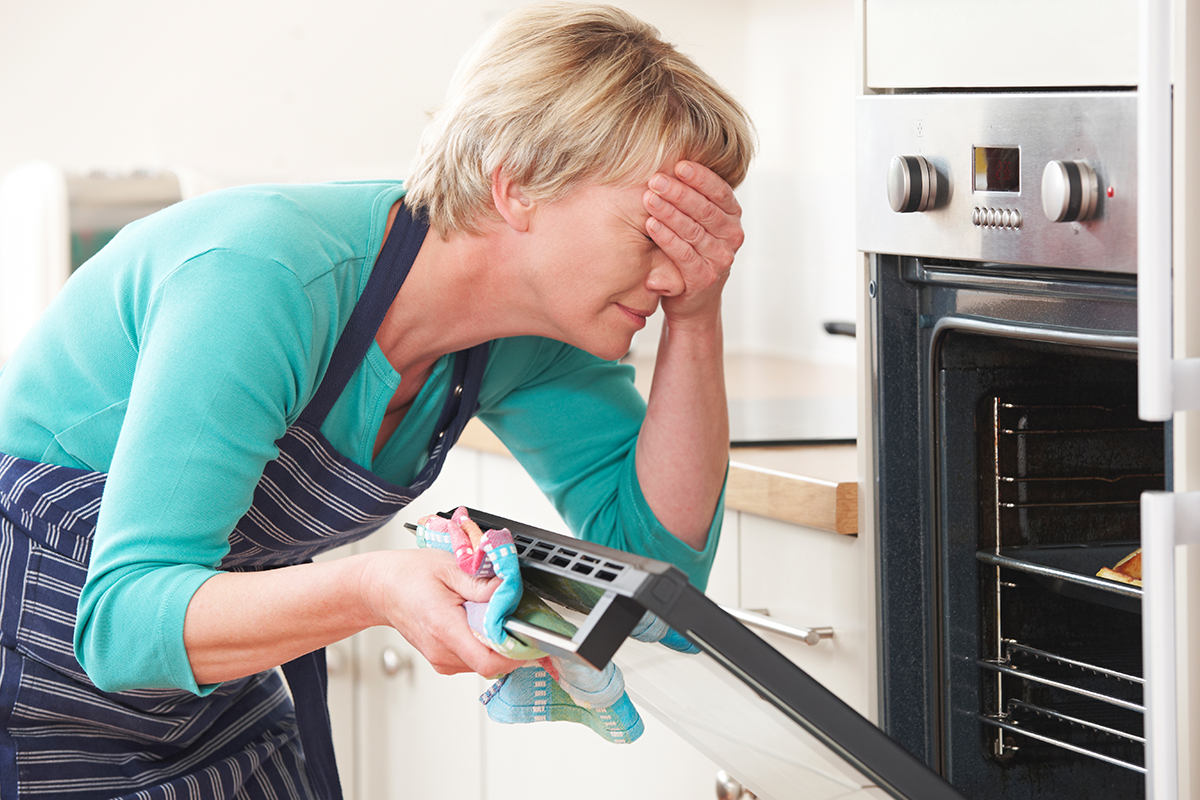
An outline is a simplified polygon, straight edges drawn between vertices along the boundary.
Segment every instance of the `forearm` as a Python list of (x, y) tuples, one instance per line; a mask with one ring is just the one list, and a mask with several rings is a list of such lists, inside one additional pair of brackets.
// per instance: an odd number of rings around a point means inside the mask
[(636, 458), (638, 479), (644, 496), (662, 525), (693, 548), (703, 550), (725, 479), (729, 451), (728, 416), (723, 363), (723, 338), (719, 312), (710, 323), (688, 325), (665, 323), (661, 336), (646, 416), (639, 435)]
[(250, 573), (222, 573), (206, 581), (192, 597), (184, 622), (184, 641), (194, 678), (199, 685), (222, 682), (269, 669), (373, 626), (388, 625), (399, 631), (442, 674), (471, 671), (490, 677), (514, 669), (519, 664), (495, 653), (477, 639), (467, 625), (463, 601), (487, 602), (497, 581), (466, 576), (450, 553), (430, 550), (380, 550), (336, 560)]
[(203, 685), (227, 681), (269, 669), (378, 624), (362, 600), (361, 585), (364, 557), (354, 557), (257, 572), (223, 572), (206, 581), (194, 595), (185, 616), (184, 641), (196, 683)]

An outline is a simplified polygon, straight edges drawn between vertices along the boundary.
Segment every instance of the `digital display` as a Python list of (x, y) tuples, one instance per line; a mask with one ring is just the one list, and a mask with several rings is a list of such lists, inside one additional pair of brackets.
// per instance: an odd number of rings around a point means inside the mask
[(1011, 147), (987, 147), (975, 146), (974, 151), (974, 191), (1001, 192), (1020, 192), (1020, 161), (1019, 148)]

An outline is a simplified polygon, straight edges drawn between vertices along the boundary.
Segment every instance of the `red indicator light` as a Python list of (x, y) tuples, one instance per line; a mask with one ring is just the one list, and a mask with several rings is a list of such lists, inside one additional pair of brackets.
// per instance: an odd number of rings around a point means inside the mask
[(1106, 194), (1109, 199), (1113, 198), (1115, 193), (1114, 189), (1111, 185), (1107, 189)]

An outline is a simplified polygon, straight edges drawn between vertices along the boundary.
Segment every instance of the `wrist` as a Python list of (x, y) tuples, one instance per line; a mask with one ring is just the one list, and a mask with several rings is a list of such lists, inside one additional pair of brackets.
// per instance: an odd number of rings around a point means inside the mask
[(356, 597), (363, 629), (388, 624), (389, 616), (385, 600), (391, 596), (386, 590), (388, 583), (387, 570), (383, 569), (385, 559), (371, 556), (378, 554), (360, 554), (349, 558), (346, 562), (352, 562), (356, 573), (356, 579), (348, 585), (357, 587)]
[(699, 354), (711, 354), (723, 352), (723, 328), (719, 307), (715, 312), (709, 314), (674, 317), (669, 315), (665, 316), (660, 336), (658, 358), (662, 358), (672, 351), (691, 352)]

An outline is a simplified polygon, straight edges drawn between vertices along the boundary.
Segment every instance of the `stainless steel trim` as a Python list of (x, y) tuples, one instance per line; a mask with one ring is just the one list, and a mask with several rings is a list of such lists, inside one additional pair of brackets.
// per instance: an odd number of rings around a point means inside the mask
[(933, 340), (938, 341), (942, 333), (948, 330), (957, 330), (1025, 340), (1074, 345), (1102, 349), (1137, 352), (1137, 337), (1107, 332), (1091, 332), (1038, 327), (1034, 325), (1005, 323), (965, 317), (947, 316), (935, 322)]
[(823, 640), (834, 637), (834, 630), (830, 627), (820, 627), (804, 628), (787, 625), (762, 614), (734, 607), (720, 606), (724, 611), (745, 625), (761, 629), (814, 646), (818, 644)]
[[(1137, 96), (1133, 91), (998, 93), (934, 93), (862, 96), (856, 101), (856, 245), (861, 252), (1091, 270), (1132, 274), (1137, 272)], [(1091, 220), (1052, 223), (1042, 208), (1041, 177), (1051, 161), (1085, 161), (1096, 173), (1097, 200)], [(938, 176), (937, 196), (923, 213), (895, 213), (888, 200), (888, 172), (893, 156), (922, 156)], [(1010, 147), (1020, 150), (1019, 183), (1014, 192), (975, 189), (975, 147)], [(1021, 228), (994, 227), (997, 209), (1010, 211), (1020, 214)], [(985, 227), (978, 222), (977, 208), (991, 210), (993, 221)]]
[(519, 619), (509, 617), (504, 621), (503, 628), (509, 633), (524, 641), (528, 645), (537, 647), (553, 655), (569, 658), (574, 657), (578, 651), (579, 645), (572, 639), (557, 633), (525, 622)]
[(915, 267), (915, 278), (921, 282), (957, 288), (1047, 297), (1057, 297), (1085, 299), (1116, 300), (1137, 303), (1137, 290), (1134, 284), (1125, 285), (1079, 280), (1057, 279), (1046, 276), (1030, 276), (1014, 277), (1011, 273), (981, 272), (951, 268), (930, 260), (924, 260)]

